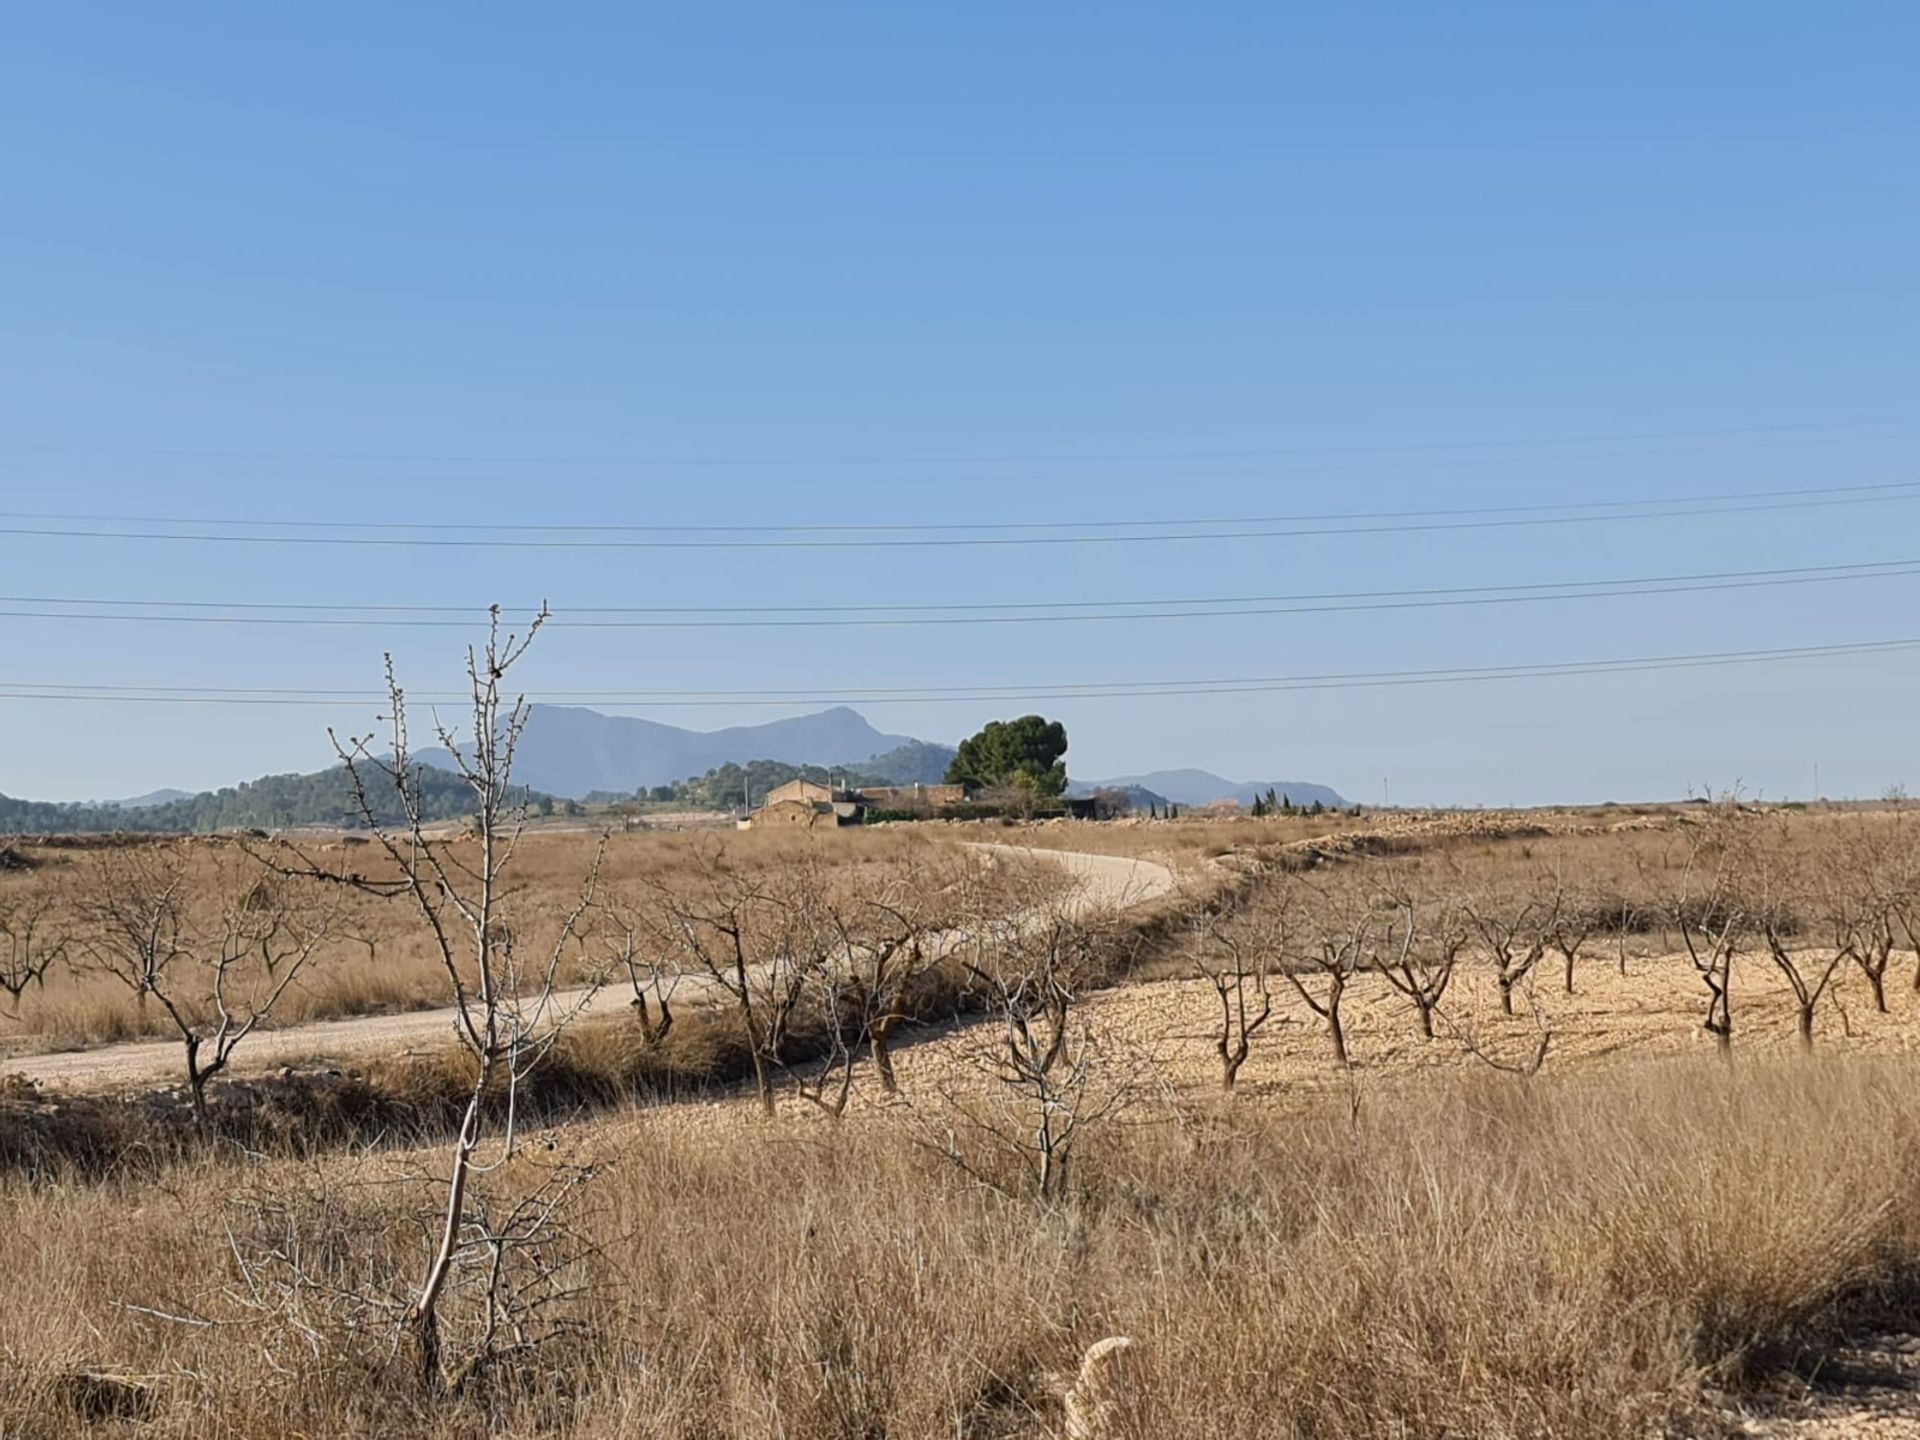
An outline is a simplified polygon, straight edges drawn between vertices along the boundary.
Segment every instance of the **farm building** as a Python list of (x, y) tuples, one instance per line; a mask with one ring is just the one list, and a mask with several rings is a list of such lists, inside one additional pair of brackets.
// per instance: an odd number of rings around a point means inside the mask
[(864, 815), (863, 808), (854, 802), (843, 800), (812, 800), (786, 798), (770, 802), (755, 810), (745, 825), (755, 828), (829, 828), (860, 823)]
[(840, 788), (804, 779), (794, 779), (769, 791), (762, 805), (742, 824), (775, 827), (830, 827), (861, 824), (869, 811), (910, 811), (931, 815), (947, 807), (965, 804), (972, 796), (966, 786), (957, 784), (929, 784)]
[(794, 802), (807, 804), (830, 803), (836, 798), (837, 791), (831, 786), (801, 778), (796, 778), (769, 791), (762, 802), (763, 808)]

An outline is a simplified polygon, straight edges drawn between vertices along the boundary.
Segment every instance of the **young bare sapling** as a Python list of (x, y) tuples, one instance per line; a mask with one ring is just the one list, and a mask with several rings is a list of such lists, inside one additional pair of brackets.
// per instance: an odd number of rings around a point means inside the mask
[[(569, 993), (559, 983), (563, 960), (593, 906), (606, 843), (603, 837), (573, 905), (558, 917), (553, 944), (527, 960), (520, 955), (509, 907), (509, 873), (525, 827), (525, 796), (512, 787), (513, 762), (531, 711), (523, 696), (508, 697), (506, 681), (547, 620), (544, 606), (520, 635), (505, 629), (498, 606), (491, 608), (485, 644), (466, 653), (467, 709), (464, 732), (435, 718), (434, 735), (472, 796), (471, 842), (440, 832), (425, 816), (420, 767), (412, 752), (406, 698), (388, 656), (389, 730), (384, 754), (373, 749), (373, 736), (334, 740), (362, 820), (388, 863), (385, 874), (362, 875), (302, 862), (286, 869), (401, 899), (409, 904), (432, 945), (454, 1006), (453, 1031), (472, 1066), (466, 1098), (447, 1164), (444, 1205), (432, 1227), (424, 1271), (404, 1316), (421, 1385), (437, 1395), (460, 1391), (514, 1350), (498, 1343), (500, 1331), (490, 1322), (465, 1358), (451, 1367), (444, 1356), (440, 1307), (454, 1278), (501, 1272), (504, 1250), (530, 1250), (538, 1234), (501, 1228), (488, 1219), (498, 1202), (481, 1187), (516, 1155), (520, 1094), (528, 1077), (592, 999), (592, 986)], [(489, 1116), (501, 1116), (490, 1134)]]

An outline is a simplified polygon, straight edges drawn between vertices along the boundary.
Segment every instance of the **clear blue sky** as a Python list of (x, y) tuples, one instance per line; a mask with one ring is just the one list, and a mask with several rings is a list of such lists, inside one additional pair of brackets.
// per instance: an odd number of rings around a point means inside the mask
[[(1909, 5), (299, 7), (18, 6), (0, 51), (0, 489), (8, 512), (188, 518), (632, 525), (1080, 522), (1536, 504), (1920, 481), (1920, 188), (1920, 11)], [(0, 535), (6, 594), (76, 599), (576, 606), (918, 604), (1220, 596), (1525, 583), (1916, 558), (1920, 499), (1668, 521), (1160, 544), (732, 552), (262, 546)], [(1919, 777), (1920, 656), (1910, 652), (1783, 665), (1440, 687), (1055, 702), (1082, 776), (1175, 765), (1326, 781), (1361, 799), (1490, 803), (1659, 796), (1740, 780), (1769, 794), (1866, 793)], [(814, 630), (552, 631), (524, 672), (533, 691), (1008, 686), (1517, 664), (1909, 638), (1920, 633), (1920, 578), (1516, 606), (1059, 625)], [(0, 700), (0, 792), (39, 797), (107, 796), (321, 764), (326, 722), (364, 727), (370, 710)], [(388, 646), (416, 687), (448, 684), (458, 630), (147, 624), (0, 617), (0, 685), (369, 686)], [(951, 740), (1009, 705), (862, 705), (880, 727)], [(784, 712), (708, 705), (635, 712), (705, 728)]]

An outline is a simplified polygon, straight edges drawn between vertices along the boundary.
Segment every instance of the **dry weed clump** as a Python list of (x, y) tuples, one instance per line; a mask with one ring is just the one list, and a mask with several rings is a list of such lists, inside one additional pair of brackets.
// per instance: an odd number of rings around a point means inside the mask
[[(1709, 1389), (1737, 1385), (1866, 1309), (1911, 1304), (1920, 1244), (1920, 1079), (1884, 1061), (1818, 1058), (1727, 1066), (1696, 1060), (1515, 1082), (1486, 1073), (1289, 1110), (1236, 1103), (1180, 1115), (1148, 1110), (1085, 1137), (1068, 1192), (1042, 1203), (971, 1183), (884, 1111), (833, 1124), (766, 1124), (747, 1106), (657, 1110), (554, 1136), (566, 1160), (606, 1165), (564, 1264), (589, 1268), (596, 1283), (568, 1286), (566, 1342), (533, 1350), (501, 1382), (433, 1406), (387, 1362), (393, 1324), (356, 1298), (414, 1270), (422, 1244), (410, 1158), (342, 1155), (311, 1162), (223, 1160), (139, 1181), (2, 1189), (0, 1341), (17, 1381), (0, 1399), (5, 1434), (78, 1434), (74, 1375), (117, 1377), (147, 1386), (142, 1434), (841, 1437), (1014, 1437), (1063, 1433), (1064, 1395), (1096, 1340), (1127, 1336), (1124, 1390), (1102, 1413), (1127, 1437), (1546, 1436), (1585, 1440), (1713, 1428)], [(261, 1258), (298, 1244), (314, 1286), (293, 1307)], [(499, 1176), (502, 1202), (538, 1190), (545, 1166)]]

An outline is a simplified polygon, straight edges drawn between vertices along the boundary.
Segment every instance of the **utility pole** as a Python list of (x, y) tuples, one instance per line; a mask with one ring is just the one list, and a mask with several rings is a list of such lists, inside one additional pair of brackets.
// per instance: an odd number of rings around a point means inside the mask
[(1819, 772), (1819, 762), (1815, 761), (1813, 765), (1813, 801), (1818, 802), (1821, 794)]
[(1382, 791), (1383, 797), (1382, 808), (1386, 809), (1390, 808), (1390, 796), (1389, 785), (1387, 777), (1382, 777)]

